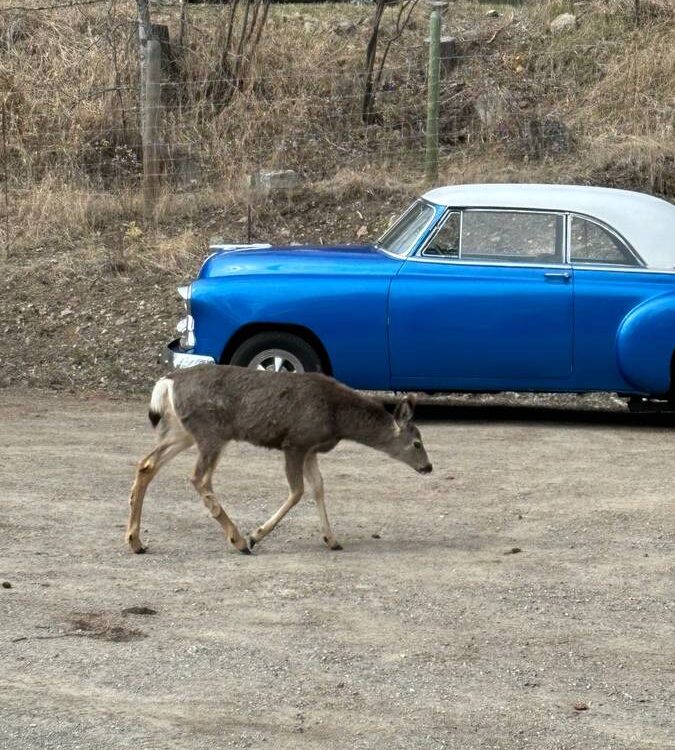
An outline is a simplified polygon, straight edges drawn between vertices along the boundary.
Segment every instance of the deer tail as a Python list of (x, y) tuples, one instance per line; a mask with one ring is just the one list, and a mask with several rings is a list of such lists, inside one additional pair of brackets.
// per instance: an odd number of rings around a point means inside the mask
[(152, 391), (148, 415), (152, 426), (155, 428), (168, 409), (173, 410), (173, 380), (167, 377), (162, 377), (156, 383)]

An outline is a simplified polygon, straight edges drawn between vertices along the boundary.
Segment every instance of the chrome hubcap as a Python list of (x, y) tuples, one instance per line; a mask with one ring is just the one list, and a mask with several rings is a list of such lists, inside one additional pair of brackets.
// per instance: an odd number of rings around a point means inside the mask
[(298, 358), (288, 351), (279, 349), (268, 349), (257, 354), (249, 363), (248, 367), (253, 369), (270, 371), (275, 372), (305, 372), (304, 367)]

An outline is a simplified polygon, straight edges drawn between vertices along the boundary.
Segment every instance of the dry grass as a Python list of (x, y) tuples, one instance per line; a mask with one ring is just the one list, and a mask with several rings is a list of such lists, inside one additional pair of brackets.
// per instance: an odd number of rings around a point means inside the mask
[[(361, 75), (371, 10), (367, 5), (273, 5), (263, 42), (245, 86), (223, 107), (208, 97), (222, 15), (218, 6), (189, 6), (188, 36), (172, 78), (167, 78), (163, 132), (167, 153), (197, 172), (166, 182), (151, 232), (144, 223), (141, 197), (134, 7), (129, 1), (48, 13), (0, 12), (0, 87), (4, 90), (6, 139), (1, 155), (8, 178), (11, 221), (3, 226), (15, 255), (36, 247), (105, 246), (114, 266), (130, 254), (142, 254), (150, 261), (177, 267), (209, 233), (225, 226), (241, 227), (247, 198), (243, 177), (257, 169), (295, 168), (311, 184), (297, 200), (297, 210), (306, 211), (314, 195), (316, 206), (406, 198), (422, 186), (425, 121), (426, 9), (419, 7), (410, 27), (390, 52), (379, 98), (380, 125), (366, 128), (360, 123)], [(582, 181), (627, 186), (675, 196), (675, 99), (675, 35), (671, 4), (665, 0), (642, 0), (640, 26), (635, 23), (633, 1), (591, 0), (581, 8), (576, 31), (552, 37), (547, 30), (552, 17), (573, 7), (570, 2), (496, 3), (500, 17), (487, 19), (483, 2), (454, 2), (445, 17), (445, 31), (459, 37), (460, 63), (442, 80), (441, 179), (448, 182), (505, 180)], [(173, 40), (178, 35), (178, 7), (162, 5), (155, 20), (168, 23)], [(256, 210), (271, 224), (284, 219), (282, 206), (261, 206)], [(563, 146), (549, 138), (551, 132), (564, 134)], [(392, 23), (393, 10), (384, 22), (385, 36)]]

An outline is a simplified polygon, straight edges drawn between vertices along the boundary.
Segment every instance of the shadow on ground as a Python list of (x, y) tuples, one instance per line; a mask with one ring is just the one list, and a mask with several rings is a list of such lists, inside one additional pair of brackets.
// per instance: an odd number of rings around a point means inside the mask
[(627, 411), (577, 409), (567, 407), (479, 404), (422, 404), (417, 405), (414, 418), (417, 423), (434, 422), (503, 422), (568, 424), (581, 425), (605, 425), (615, 427), (645, 428), (654, 427), (675, 427), (675, 413), (634, 413)]

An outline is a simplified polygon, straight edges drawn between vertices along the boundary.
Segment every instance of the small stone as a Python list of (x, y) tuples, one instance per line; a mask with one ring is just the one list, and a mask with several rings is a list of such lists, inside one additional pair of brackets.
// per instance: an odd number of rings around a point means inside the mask
[(157, 614), (157, 611), (149, 607), (143, 606), (131, 606), (133, 607), (126, 608), (121, 611), (123, 615), (131, 614), (142, 615), (152, 615)]
[[(274, 171), (259, 171), (254, 173), (249, 176), (249, 185), (252, 190), (266, 196), (281, 194), (287, 194), (297, 187), (300, 181), (298, 173), (293, 170), (276, 170)], [(247, 221), (249, 217), (243, 217), (243, 222)]]
[(12, 584), (8, 581), (3, 581), (2, 583), (2, 587), (6, 589), (10, 589), (12, 588)]
[(374, 533), (370, 536), (374, 539), (381, 539), (381, 535), (378, 533)]
[(513, 554), (517, 554), (522, 552), (522, 549), (518, 547), (512, 547), (512, 548), (504, 553), (506, 555)]
[(500, 16), (500, 14), (497, 10), (493, 9), (486, 11), (486, 17), (490, 17), (495, 18)]
[(332, 29), (333, 33), (340, 35), (349, 35), (353, 34), (357, 31), (357, 27), (355, 23), (348, 20), (344, 20), (337, 23)]
[(586, 703), (582, 701), (576, 701), (573, 706), (575, 711), (585, 711), (589, 709), (589, 705)]
[(558, 16), (551, 22), (549, 27), (552, 34), (558, 34), (567, 32), (576, 28), (577, 20), (576, 15), (569, 13), (563, 13)]

